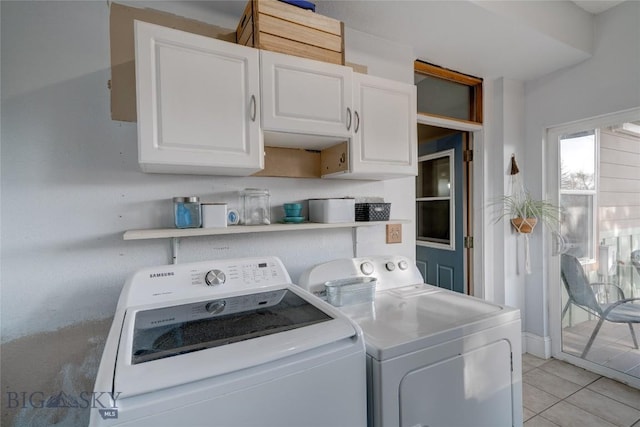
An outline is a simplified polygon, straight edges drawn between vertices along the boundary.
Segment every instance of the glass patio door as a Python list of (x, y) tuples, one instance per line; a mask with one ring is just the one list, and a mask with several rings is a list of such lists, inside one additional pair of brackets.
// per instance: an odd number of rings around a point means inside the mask
[[(557, 296), (551, 327), (554, 331), (554, 355), (602, 374), (628, 382), (636, 386), (640, 385), (640, 349), (636, 348), (640, 339), (640, 115), (636, 119), (611, 123), (595, 120), (550, 132), (549, 141), (557, 154), (557, 199), (562, 209), (562, 221), (555, 249), (556, 262), (551, 262), (551, 275), (557, 275), (555, 280), (550, 280), (551, 292)], [(607, 309), (615, 305), (619, 308), (612, 308), (607, 317)]]

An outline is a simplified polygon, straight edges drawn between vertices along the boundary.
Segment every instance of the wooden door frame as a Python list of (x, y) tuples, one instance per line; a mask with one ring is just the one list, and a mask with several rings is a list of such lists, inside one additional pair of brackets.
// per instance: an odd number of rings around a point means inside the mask
[[(481, 298), (487, 294), (487, 286), (485, 274), (485, 253), (484, 249), (485, 221), (485, 214), (484, 209), (474, 210), (474, 206), (485, 206), (484, 143), (483, 116), (483, 79), (438, 66), (417, 59), (414, 63), (414, 73), (421, 74), (468, 86), (471, 90), (469, 120), (454, 119), (433, 114), (417, 113), (417, 123), (466, 132), (466, 139), (467, 149), (471, 150), (473, 162), (464, 162), (463, 177), (464, 196), (463, 200), (464, 210), (463, 221), (464, 235), (470, 237), (473, 243), (472, 248), (467, 248), (464, 253), (465, 285), (468, 294)], [(473, 248), (480, 248), (475, 252)]]

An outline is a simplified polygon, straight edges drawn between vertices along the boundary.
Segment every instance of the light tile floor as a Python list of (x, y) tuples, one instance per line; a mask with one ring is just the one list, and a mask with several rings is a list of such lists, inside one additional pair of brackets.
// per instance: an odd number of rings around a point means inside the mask
[(528, 354), (523, 354), (523, 399), (525, 427), (607, 427), (611, 426), (640, 427), (640, 390), (634, 388), (555, 359), (544, 360)]
[[(605, 322), (593, 343), (592, 347), (585, 358), (593, 362), (640, 378), (640, 349), (635, 349), (633, 343), (628, 325)], [(563, 329), (562, 335), (563, 343), (563, 350), (567, 353), (580, 356), (587, 342), (597, 323), (597, 318), (589, 321), (585, 321)], [(640, 325), (636, 325), (635, 332), (640, 343)]]

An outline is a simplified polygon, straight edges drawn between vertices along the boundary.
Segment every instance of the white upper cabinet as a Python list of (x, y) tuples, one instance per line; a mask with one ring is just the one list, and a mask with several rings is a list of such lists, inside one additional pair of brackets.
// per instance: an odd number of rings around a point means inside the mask
[(417, 175), (417, 129), (416, 86), (354, 72), (354, 120), (353, 127), (354, 137), (350, 146), (350, 175), (353, 177), (371, 179), (384, 179), (412, 175)]
[(145, 172), (155, 172), (245, 176), (264, 168), (264, 152), (260, 120), (259, 62), (258, 50), (218, 40), (147, 23), (135, 21), (139, 164)]
[(143, 22), (135, 21), (138, 136), (139, 163), (144, 172), (247, 176), (264, 169), (264, 145), (315, 150), (323, 150), (319, 160), (327, 159), (324, 177), (376, 180), (417, 175), (416, 86), (357, 73), (349, 67), (256, 49)]
[[(341, 138), (345, 140), (351, 136), (353, 116), (352, 99), (352, 68), (268, 51), (261, 51), (262, 117), (263, 130), (269, 132), (283, 132)], [(290, 145), (285, 142), (280, 144), (277, 138), (268, 139), (268, 145)]]
[(415, 85), (407, 84), (353, 72), (351, 68), (267, 51), (261, 51), (262, 124), (265, 135), (265, 145), (323, 150), (341, 141), (348, 141), (343, 154), (339, 151), (332, 151), (332, 155), (348, 159), (348, 169), (324, 175), (325, 177), (380, 180), (384, 179), (417, 175), (417, 105)]

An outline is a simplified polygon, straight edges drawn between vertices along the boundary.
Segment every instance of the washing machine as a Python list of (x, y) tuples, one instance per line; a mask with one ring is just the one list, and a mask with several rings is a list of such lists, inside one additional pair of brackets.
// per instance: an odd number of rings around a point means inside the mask
[(366, 357), (362, 331), (356, 323), (338, 310), (291, 283), (290, 277), (280, 260), (274, 257), (258, 257), (168, 265), (142, 269), (130, 277), (124, 285), (99, 367), (91, 404), (90, 426), (319, 426), (366, 426)]
[(340, 310), (358, 323), (364, 332), (367, 357), (368, 414), (370, 426), (486, 427), (522, 426), (521, 339), (521, 326), (519, 310), (425, 284), (419, 270), (410, 259), (400, 256), (380, 256), (336, 260), (318, 265), (304, 272), (299, 281), (300, 285), (321, 299), (326, 297), (327, 283), (332, 288), (335, 283), (363, 285), (362, 278), (375, 278), (375, 291), (368, 295), (358, 290), (350, 304), (339, 306)]

